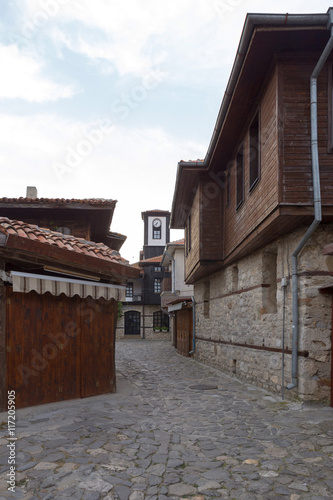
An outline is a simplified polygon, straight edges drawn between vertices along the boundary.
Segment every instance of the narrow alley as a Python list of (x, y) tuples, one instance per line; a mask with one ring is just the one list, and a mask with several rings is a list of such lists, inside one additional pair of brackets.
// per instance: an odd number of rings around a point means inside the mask
[(0, 498), (33, 499), (61, 499), (72, 498), (76, 500), (118, 499), (122, 500), (207, 499), (234, 499), (238, 500), (261, 499), (333, 499), (333, 409), (316, 404), (283, 401), (278, 397), (227, 376), (220, 372), (177, 354), (167, 341), (124, 340), (117, 343), (116, 357), (117, 375), (117, 393), (78, 400), (62, 402), (18, 410), (16, 416), (16, 490), (14, 494), (7, 491), (8, 470), (7, 413), (1, 413), (0, 450)]

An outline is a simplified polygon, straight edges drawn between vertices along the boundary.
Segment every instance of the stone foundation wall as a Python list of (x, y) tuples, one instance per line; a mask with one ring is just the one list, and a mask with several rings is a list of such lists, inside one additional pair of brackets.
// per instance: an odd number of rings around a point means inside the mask
[[(202, 361), (273, 392), (281, 392), (282, 380), (282, 358), (283, 330), (285, 338), (285, 386), (291, 382), (292, 314), (291, 255), (307, 229), (303, 228), (280, 239), (223, 270), (195, 284), (196, 316), (196, 358)], [(299, 335), (298, 388), (291, 391), (285, 390), (285, 396), (291, 398), (299, 397), (304, 400), (320, 400), (328, 402), (330, 395), (331, 373), (331, 338), (332, 296), (319, 293), (319, 288), (333, 284), (333, 258), (322, 255), (323, 247), (333, 241), (333, 225), (322, 225), (318, 229), (298, 258), (299, 290)], [(281, 278), (287, 278), (287, 288), (282, 288)], [(285, 293), (285, 322), (283, 322), (283, 307)]]
[(140, 312), (140, 337), (150, 340), (170, 340), (171, 336), (170, 332), (159, 332), (153, 330), (153, 313), (161, 310), (159, 305), (123, 305), (121, 318), (118, 319), (117, 323), (116, 338), (119, 339), (126, 338), (125, 331), (125, 322), (124, 318), (125, 312), (130, 311), (135, 311)]

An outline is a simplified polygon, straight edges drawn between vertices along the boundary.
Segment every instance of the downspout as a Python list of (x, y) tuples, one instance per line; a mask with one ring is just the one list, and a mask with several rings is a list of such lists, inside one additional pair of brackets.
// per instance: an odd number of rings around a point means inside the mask
[(192, 322), (193, 336), (193, 340), (192, 351), (189, 352), (189, 354), (193, 354), (195, 351), (195, 336), (196, 332), (195, 321), (196, 320), (195, 307), (196, 303), (195, 302), (194, 296), (191, 297), (192, 301), (192, 312), (193, 316), (191, 317), (193, 318)]
[(286, 388), (290, 390), (298, 386), (298, 350), (299, 328), (298, 284), (298, 256), (322, 220), (321, 196), (319, 164), (318, 145), (317, 83), (317, 79), (333, 47), (333, 8), (328, 9), (328, 20), (327, 29), (331, 30), (330, 38), (311, 76), (310, 81), (311, 117), (311, 144), (312, 166), (314, 201), (314, 208), (315, 218), (292, 255), (292, 291), (293, 313), (292, 361), (292, 381)]

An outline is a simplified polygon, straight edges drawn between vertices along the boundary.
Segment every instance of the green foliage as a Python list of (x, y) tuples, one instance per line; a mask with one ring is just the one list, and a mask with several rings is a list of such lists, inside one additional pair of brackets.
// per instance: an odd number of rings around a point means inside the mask
[(122, 302), (119, 301), (118, 304), (117, 319), (120, 319), (122, 317), (123, 311), (122, 306)]

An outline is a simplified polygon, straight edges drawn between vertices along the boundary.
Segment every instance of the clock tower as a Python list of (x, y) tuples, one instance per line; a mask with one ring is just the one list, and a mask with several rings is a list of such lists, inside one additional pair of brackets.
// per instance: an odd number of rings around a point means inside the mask
[(170, 211), (154, 210), (142, 212), (142, 218), (144, 222), (144, 236), (143, 259), (148, 259), (163, 254), (164, 248), (170, 240), (170, 228), (169, 230), (170, 215)]

